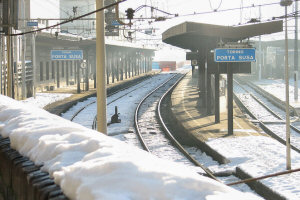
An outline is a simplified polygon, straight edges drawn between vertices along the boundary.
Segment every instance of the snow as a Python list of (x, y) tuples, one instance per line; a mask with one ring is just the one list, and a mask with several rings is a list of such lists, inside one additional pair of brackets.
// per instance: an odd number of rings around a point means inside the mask
[[(79, 125), (50, 114), (40, 109), (34, 108), (38, 105), (42, 107), (49, 103), (65, 97), (51, 94), (39, 94), (36, 99), (19, 102), (0, 96), (0, 135), (11, 138), (13, 147), (25, 155), (29, 156), (35, 163), (44, 165), (43, 170), (48, 171), (54, 179), (62, 188), (67, 195), (73, 199), (212, 199), (235, 199), (248, 199), (260, 199), (248, 193), (233, 192), (230, 188), (199, 175), (184, 166), (163, 160), (113, 138), (127, 141), (132, 134), (117, 134), (118, 127), (122, 124), (113, 124), (112, 132), (114, 136), (108, 137)], [(234, 171), (237, 166), (253, 177), (261, 176), (286, 170), (285, 146), (269, 137), (261, 136), (248, 136), (246, 137), (231, 137), (208, 140), (209, 145), (231, 161), (229, 164), (219, 165), (204, 153), (195, 151), (195, 157), (202, 156), (201, 160), (206, 159), (205, 165), (213, 171)], [(300, 172), (261, 180), (261, 182), (265, 185), (288, 199), (300, 199), (300, 187), (298, 183), (300, 178)], [(263, 85), (270, 89), (273, 95), (280, 97), (284, 92), (284, 87), (277, 84), (283, 82), (276, 80), (262, 80)], [(300, 159), (299, 154), (292, 150), (292, 169), (300, 167)], [(234, 176), (220, 179), (226, 183), (237, 181)], [(127, 112), (125, 108), (121, 113), (122, 122), (126, 122)], [(243, 191), (249, 191), (243, 184), (232, 187)], [(285, 132), (285, 130), (278, 130), (278, 132)], [(115, 105), (112, 105), (112, 113)], [(129, 111), (133, 108), (128, 106)], [(37, 104), (42, 101), (42, 105)], [(292, 136), (292, 140), (297, 139)], [(127, 107), (123, 104), (122, 108)]]
[(0, 98), (0, 134), (4, 137), (9, 137), (11, 141), (11, 146), (23, 155), (28, 157), (37, 164), (43, 164), (42, 170), (48, 171), (56, 183), (60, 185), (65, 194), (72, 199), (87, 199), (91, 200), (96, 199), (205, 199), (209, 200), (222, 199), (258, 199), (250, 194), (242, 193), (213, 180), (202, 176), (192, 171), (181, 165), (175, 163), (160, 159), (146, 152), (100, 133), (71, 122), (58, 116), (50, 114), (46, 111), (31, 105), (16, 101), (1, 95)]
[[(275, 140), (269, 137), (259, 136), (249, 136), (245, 137), (228, 138), (226, 139), (222, 138), (211, 140), (207, 143), (211, 146), (216, 150), (227, 158), (231, 160), (231, 163), (228, 165), (238, 166), (252, 176), (257, 177), (275, 173), (285, 170), (286, 166), (286, 158), (285, 153), (286, 148)], [(278, 192), (283, 195), (289, 199), (300, 199), (299, 186), (298, 182), (300, 177), (300, 173), (294, 173), (292, 174), (284, 175), (262, 180), (260, 181), (273, 190)], [(292, 164), (293, 168), (300, 168), (300, 155), (296, 152), (292, 150), (291, 155)]]
[(49, 104), (50, 104), (57, 101), (61, 100), (70, 96), (71, 96), (71, 94), (59, 93), (36, 93), (36, 97), (31, 97), (24, 100), (22, 101), (25, 102), (27, 104), (39, 107), (40, 108), (42, 108)]

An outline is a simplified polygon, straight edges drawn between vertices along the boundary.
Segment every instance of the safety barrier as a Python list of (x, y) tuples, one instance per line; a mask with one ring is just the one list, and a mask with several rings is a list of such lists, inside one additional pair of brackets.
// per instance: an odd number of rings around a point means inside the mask
[(28, 158), (23, 156), (15, 150), (10, 147), (10, 142), (9, 138), (4, 138), (0, 136), (0, 200), (4, 199), (7, 200), (66, 200), (68, 199), (63, 193), (59, 186), (55, 184), (53, 180), (47, 172), (41, 171), (41, 166), (37, 166), (31, 161)]

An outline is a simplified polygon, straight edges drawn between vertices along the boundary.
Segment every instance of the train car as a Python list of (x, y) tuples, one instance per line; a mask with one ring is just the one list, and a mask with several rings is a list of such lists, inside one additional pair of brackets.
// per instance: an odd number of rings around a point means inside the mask
[(159, 69), (161, 69), (163, 71), (172, 71), (176, 70), (176, 61), (157, 61), (153, 63), (157, 63), (156, 65), (156, 67), (158, 63)]

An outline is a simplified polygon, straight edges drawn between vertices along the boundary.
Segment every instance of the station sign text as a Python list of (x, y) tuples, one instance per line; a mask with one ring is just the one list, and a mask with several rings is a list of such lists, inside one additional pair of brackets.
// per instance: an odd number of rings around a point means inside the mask
[(253, 48), (243, 48), (237, 49), (231, 48), (227, 49), (223, 48), (218, 48), (220, 49), (215, 49), (215, 51), (214, 58), (215, 62), (254, 62), (256, 61), (255, 54), (255, 49)]

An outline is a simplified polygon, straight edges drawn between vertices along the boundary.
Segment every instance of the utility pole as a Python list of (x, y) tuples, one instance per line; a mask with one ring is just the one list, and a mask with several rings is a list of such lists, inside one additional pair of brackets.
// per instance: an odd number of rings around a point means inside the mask
[[(295, 20), (295, 34), (294, 51), (294, 100), (297, 101), (298, 101), (298, 18), (296, 13)], [(298, 12), (298, 1), (295, 1), (295, 12)]]
[[(102, 133), (107, 134), (107, 127), (106, 106), (106, 96), (105, 65), (105, 45), (104, 24), (104, 10), (101, 11), (96, 13), (96, 76), (97, 84), (96, 82), (97, 98), (97, 130)], [(104, 4), (103, 0), (96, 0), (96, 9), (98, 9), (103, 8)]]
[(5, 51), (4, 50), (3, 46), (4, 40), (2, 36), (0, 36), (0, 94), (3, 94), (3, 87), (2, 82), (3, 84), (2, 76), (3, 78), (3, 72), (2, 74), (3, 70), (3, 64), (1, 63), (5, 63), (3, 57), (3, 53), (1, 53)]
[(286, 99), (286, 104), (285, 108), (286, 114), (286, 169), (289, 170), (291, 169), (291, 164), (290, 139), (290, 125), (289, 106), (289, 78), (288, 59), (288, 43), (287, 24), (287, 6), (289, 6), (292, 4), (292, 0), (281, 0), (280, 3), (280, 5), (285, 7), (285, 81), (286, 87), (285, 91)]
[[(26, 40), (25, 35), (22, 35), (22, 59), (21, 57), (22, 61), (22, 93), (21, 91), (22, 95), (22, 99), (25, 99), (26, 97), (26, 68), (25, 63), (26, 65), (25, 61), (26, 47)], [(23, 12), (22, 14), (23, 18), (25, 18), (25, 0), (23, 0), (22, 3), (22, 12)], [(26, 25), (25, 20), (24, 20), (23, 25), (23, 30), (27, 30), (25, 28)]]
[(12, 51), (11, 46), (11, 42), (12, 44), (10, 33), (11, 35), (11, 27), (8, 27), (7, 44), (7, 95), (8, 97), (12, 97), (12, 61), (11, 63), (12, 59), (10, 58), (12, 58), (11, 53)]
[[(258, 73), (258, 80), (261, 80), (262, 62), (262, 57), (263, 53), (262, 55), (261, 40), (261, 35), (259, 35), (259, 63), (258, 68), (259, 66)], [(259, 6), (259, 18), (261, 21), (261, 6)]]
[(36, 97), (36, 52), (35, 37), (35, 33), (32, 33), (32, 46), (31, 51), (32, 49), (31, 54), (32, 60), (33, 76), (33, 81), (32, 79), (33, 85), (33, 95), (35, 99)]

